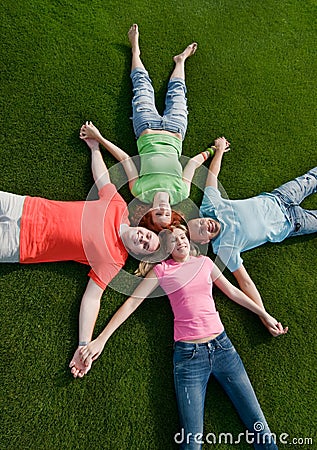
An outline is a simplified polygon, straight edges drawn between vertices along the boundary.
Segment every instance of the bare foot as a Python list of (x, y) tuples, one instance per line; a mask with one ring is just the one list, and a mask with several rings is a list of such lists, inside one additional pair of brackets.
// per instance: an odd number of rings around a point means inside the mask
[(133, 24), (130, 28), (128, 34), (128, 36), (132, 49), (133, 52), (140, 52), (139, 47), (139, 33), (138, 26), (137, 24)]
[(174, 57), (173, 59), (175, 63), (186, 60), (187, 58), (191, 56), (196, 52), (197, 48), (197, 43), (193, 43), (189, 45), (188, 45), (184, 51), (180, 54), (175, 56)]

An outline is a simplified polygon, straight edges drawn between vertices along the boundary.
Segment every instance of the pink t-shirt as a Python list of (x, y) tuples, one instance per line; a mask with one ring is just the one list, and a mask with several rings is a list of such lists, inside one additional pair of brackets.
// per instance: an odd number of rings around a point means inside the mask
[(174, 340), (179, 341), (200, 339), (215, 334), (221, 333), (224, 329), (214, 302), (212, 294), (212, 285), (211, 272), (213, 268), (213, 263), (210, 258), (203, 256), (191, 257), (184, 263), (177, 263), (172, 258), (155, 266), (154, 270), (161, 286), (169, 297), (174, 316)]
[(37, 197), (27, 197), (25, 201), (21, 221), (20, 244), (20, 263), (36, 263), (73, 260), (91, 266), (90, 276), (103, 290), (125, 264), (128, 254), (119, 235), (120, 225), (124, 223), (129, 225), (127, 205), (112, 183), (107, 183), (98, 193), (100, 199), (94, 200), (67, 202), (55, 201)]

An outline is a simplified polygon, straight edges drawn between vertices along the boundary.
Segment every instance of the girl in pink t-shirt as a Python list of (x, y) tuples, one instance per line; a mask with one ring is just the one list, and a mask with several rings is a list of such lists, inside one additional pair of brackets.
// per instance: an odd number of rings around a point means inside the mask
[(174, 380), (180, 419), (181, 431), (174, 436), (175, 442), (181, 444), (182, 449), (200, 449), (203, 442), (204, 401), (208, 380), (212, 374), (224, 388), (249, 431), (248, 437), (253, 432), (255, 448), (275, 449), (277, 448), (242, 362), (238, 354), (227, 336), (215, 306), (212, 294), (213, 283), (232, 300), (255, 313), (278, 335), (286, 332), (280, 324), (261, 307), (257, 305), (242, 292), (231, 284), (208, 257), (192, 255), (186, 228), (179, 226), (163, 232), (165, 248), (172, 248), (171, 257), (152, 268), (130, 297), (115, 314), (107, 326), (97, 338), (81, 350), (82, 357), (85, 364), (89, 365), (100, 355), (106, 342), (113, 333), (159, 284), (168, 295), (174, 315)]

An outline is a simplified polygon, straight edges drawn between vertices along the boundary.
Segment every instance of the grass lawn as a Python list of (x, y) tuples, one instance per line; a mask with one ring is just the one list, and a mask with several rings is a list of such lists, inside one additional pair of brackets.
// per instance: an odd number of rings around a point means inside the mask
[[(83, 121), (92, 120), (106, 137), (132, 154), (137, 154), (131, 122), (130, 50), (126, 33), (133, 22), (140, 24), (142, 58), (153, 80), (159, 110), (163, 108), (166, 85), (173, 66), (172, 57), (193, 41), (198, 41), (198, 51), (186, 64), (189, 113), (189, 127), (183, 150), (184, 155), (191, 156), (202, 150), (217, 136), (224, 135), (232, 142), (232, 151), (225, 156), (220, 180), (230, 198), (242, 198), (271, 190), (316, 165), (317, 115), (316, 0), (185, 0), (181, 1), (57, 0), (1, 0), (2, 37), (1, 42), (1, 190), (61, 200), (84, 200), (92, 185), (89, 152), (77, 136)], [(79, 305), (87, 282), (88, 268), (70, 262), (25, 267), (5, 264), (0, 266), (0, 298), (1, 420), (0, 449), (16, 450), (90, 449), (97, 450), (167, 450), (176, 448), (172, 438), (179, 428), (172, 376), (172, 316), (167, 299), (163, 297), (146, 301), (112, 338), (86, 378), (74, 381), (67, 367), (77, 343)], [(311, 437), (315, 443), (292, 447), (307, 449), (316, 447), (316, 237), (310, 236), (261, 247), (245, 254), (244, 263), (262, 295), (268, 311), (291, 329), (286, 337), (273, 339), (255, 316), (232, 303), (216, 290), (215, 299), (228, 333), (242, 357), (272, 431), (291, 443)], [(232, 406), (216, 382), (210, 384), (206, 398), (205, 433), (232, 433), (235, 439), (244, 429)], [(110, 287), (105, 293), (95, 331), (99, 332), (127, 296)], [(203, 195), (197, 179), (190, 198), (199, 205)], [(316, 208), (316, 196), (305, 201), (307, 208)], [(126, 271), (133, 272), (136, 262), (129, 259)], [(232, 446), (222, 443), (211, 448), (229, 450)], [(120, 191), (129, 202), (132, 198), (124, 186)], [(105, 153), (108, 167), (116, 162)], [(247, 443), (239, 443), (238, 449), (252, 448)]]

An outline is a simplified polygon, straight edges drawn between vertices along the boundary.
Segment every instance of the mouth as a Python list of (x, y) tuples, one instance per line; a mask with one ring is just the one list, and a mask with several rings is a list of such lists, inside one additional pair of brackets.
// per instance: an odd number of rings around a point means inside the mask
[(188, 248), (187, 244), (180, 244), (182, 245), (178, 245), (176, 248), (177, 251), (184, 249), (187, 249)]
[(208, 233), (213, 233), (214, 229), (214, 223), (210, 221), (208, 223), (207, 229)]

